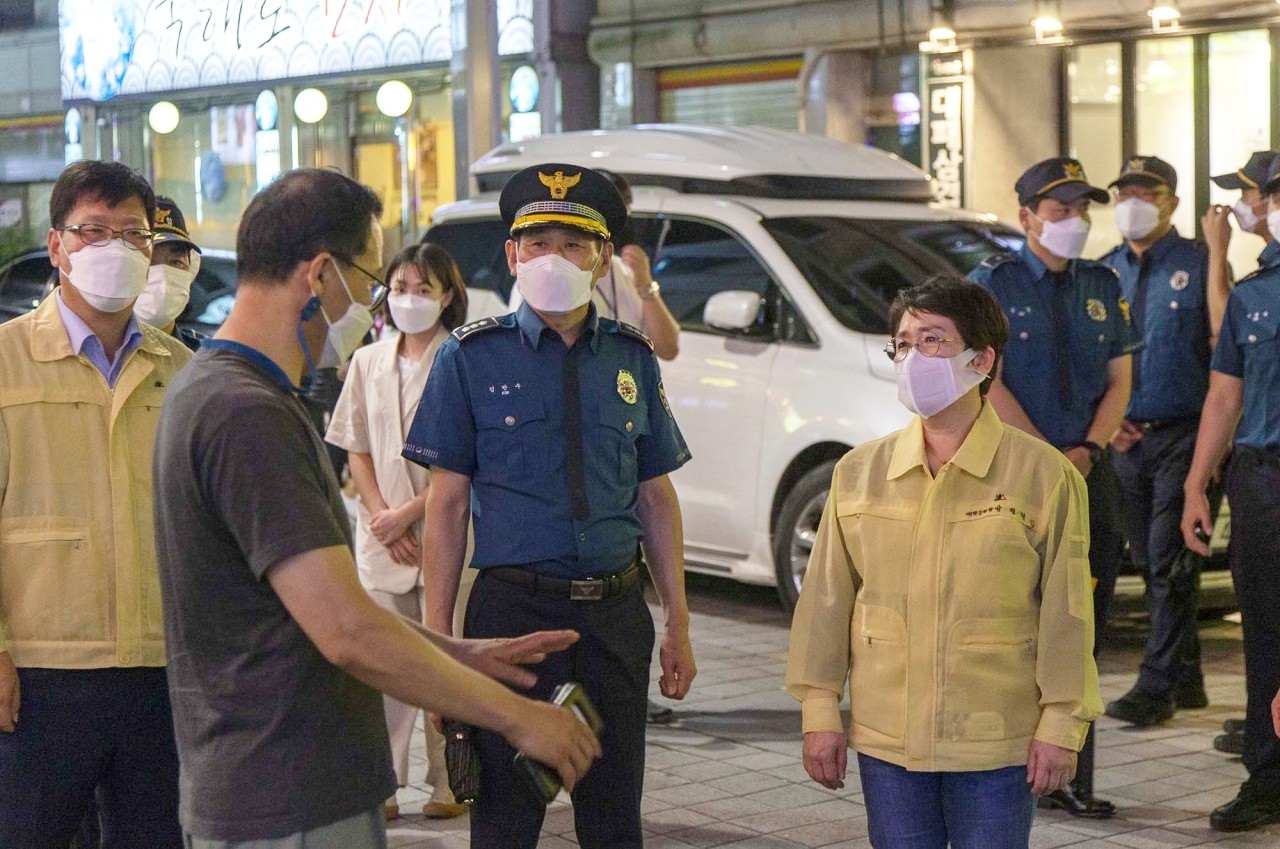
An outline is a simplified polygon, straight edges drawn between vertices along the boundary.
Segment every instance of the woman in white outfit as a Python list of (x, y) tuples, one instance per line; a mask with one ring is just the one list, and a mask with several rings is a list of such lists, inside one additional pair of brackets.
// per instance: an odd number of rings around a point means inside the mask
[[(390, 262), (387, 279), (391, 288), (388, 304), (392, 322), (400, 332), (355, 352), (325, 440), (349, 451), (349, 467), (360, 501), (356, 537), (356, 561), (361, 582), (379, 605), (421, 623), (423, 616), (423, 581), (420, 556), (423, 527), (423, 513), (429, 482), (429, 470), (400, 458), (407, 431), (412, 422), (437, 350), (453, 329), (465, 321), (467, 299), (463, 282), (453, 259), (436, 244), (406, 247)], [(428, 818), (450, 818), (466, 812), (466, 806), (456, 802), (448, 787), (443, 738), (429, 720), (426, 726), (427, 780), (434, 789), (422, 812)], [(408, 756), (418, 709), (384, 695), (384, 704), (398, 784), (407, 785)], [(386, 801), (385, 812), (388, 820), (400, 815), (395, 796)]]

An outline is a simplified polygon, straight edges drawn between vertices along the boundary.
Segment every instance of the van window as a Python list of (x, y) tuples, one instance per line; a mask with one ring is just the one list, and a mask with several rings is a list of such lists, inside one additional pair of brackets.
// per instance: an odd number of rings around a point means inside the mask
[(888, 333), (889, 306), (900, 290), (936, 272), (967, 273), (991, 255), (1016, 249), (1022, 243), (1020, 234), (998, 225), (958, 221), (860, 220), (836, 217), (771, 218), (761, 221), (837, 319), (852, 330), (875, 334)]
[(457, 264), (466, 287), (470, 290), (486, 290), (497, 293), (504, 303), (509, 302), (515, 278), (510, 274), (504, 247), (510, 235), (500, 219), (456, 220), (432, 226), (422, 241), (440, 244), (449, 252)]

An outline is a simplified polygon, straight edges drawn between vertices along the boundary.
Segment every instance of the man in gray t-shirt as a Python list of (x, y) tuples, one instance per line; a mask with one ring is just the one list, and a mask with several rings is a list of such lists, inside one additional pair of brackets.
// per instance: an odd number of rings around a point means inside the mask
[(284, 174), (256, 196), (244, 214), (237, 239), (239, 288), (232, 314), (170, 387), (161, 416), (154, 462), (156, 536), (169, 652), (169, 683), (181, 768), (181, 823), (191, 849), (304, 845), (321, 849), (377, 849), (386, 845), (381, 805), (396, 787), (379, 689), (403, 701), (499, 732), (521, 751), (555, 768), (570, 788), (600, 754), (599, 742), (569, 710), (520, 697), (480, 672), (527, 688), (535, 678), (514, 664), (537, 661), (577, 639), (572, 631), (544, 632), (510, 640), (453, 640), (379, 608), (359, 585), (352, 556), (350, 529), (322, 443), (296, 393), (304, 362), (340, 366), (362, 339), (385, 288), (368, 270), (381, 267), (380, 203), (370, 190), (333, 170), (302, 169)]

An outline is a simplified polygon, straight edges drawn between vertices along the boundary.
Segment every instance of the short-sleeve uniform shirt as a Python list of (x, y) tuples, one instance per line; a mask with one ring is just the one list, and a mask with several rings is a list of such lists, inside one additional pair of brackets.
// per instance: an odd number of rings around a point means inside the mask
[(1280, 267), (1274, 267), (1244, 278), (1231, 292), (1212, 362), (1212, 370), (1243, 379), (1243, 411), (1235, 436), (1235, 444), (1273, 452), (1280, 451)]
[[(598, 316), (593, 306), (573, 353), (526, 303), (514, 313), (462, 326), (441, 346), (407, 440), (403, 456), (411, 461), (467, 475), (472, 479), (472, 509), (475, 537), (473, 567), (524, 566), (550, 576), (573, 578), (611, 572), (631, 561), (642, 531), (635, 509), (640, 482), (669, 473), (691, 457), (665, 397), (657, 362), (646, 339), (635, 329)], [(567, 467), (572, 446), (567, 438), (564, 377), (567, 356), (578, 357), (578, 405), (582, 431), (581, 458), (589, 511), (583, 518), (572, 509)]]
[(1108, 363), (1113, 359), (1141, 349), (1141, 339), (1132, 326), (1116, 274), (1098, 262), (1071, 260), (1060, 283), (1025, 245), (1015, 254), (992, 257), (970, 273), (969, 277), (993, 293), (1009, 320), (1010, 334), (1003, 361), (1002, 381), (1050, 443), (1062, 449), (1084, 442), (1098, 404), (1108, 385)]
[[(1131, 316), (1146, 345), (1135, 357), (1134, 379), (1127, 415), (1129, 419), (1147, 421), (1199, 416), (1207, 390), (1210, 349), (1207, 298), (1208, 250), (1203, 244), (1179, 236), (1173, 228), (1146, 251), (1140, 259), (1123, 243), (1098, 260), (1118, 273), (1123, 295), (1135, 311)], [(1135, 313), (1141, 305), (1142, 315)]]

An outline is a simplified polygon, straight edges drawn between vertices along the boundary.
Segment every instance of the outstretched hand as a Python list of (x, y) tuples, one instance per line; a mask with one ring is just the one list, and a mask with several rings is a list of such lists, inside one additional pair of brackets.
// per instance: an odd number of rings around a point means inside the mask
[(541, 631), (513, 638), (469, 639), (454, 639), (450, 645), (450, 654), (458, 661), (492, 678), (517, 687), (526, 688), (533, 686), (537, 679), (534, 673), (521, 666), (540, 663), (550, 653), (563, 650), (576, 642), (580, 636), (573, 630)]

